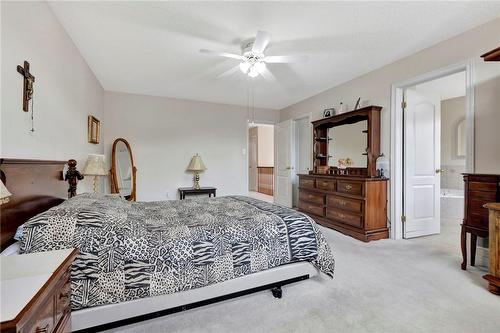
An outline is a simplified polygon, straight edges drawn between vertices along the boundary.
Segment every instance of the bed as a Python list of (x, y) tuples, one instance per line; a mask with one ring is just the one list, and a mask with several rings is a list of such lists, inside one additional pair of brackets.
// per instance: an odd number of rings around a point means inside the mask
[(71, 199), (53, 204), (50, 208), (19, 220), (14, 224), (24, 224), (19, 252), (27, 253), (73, 247), (79, 248), (80, 254), (73, 264), (71, 273), (72, 291), (72, 329), (76, 331), (102, 329), (185, 309), (259, 290), (272, 289), (275, 297), (281, 297), (281, 285), (305, 279), (318, 274), (318, 269), (325, 276), (333, 276), (334, 262), (330, 248), (314, 222), (307, 216), (288, 208), (241, 196), (220, 197), (211, 199), (155, 202), (128, 202), (115, 195), (82, 194)]

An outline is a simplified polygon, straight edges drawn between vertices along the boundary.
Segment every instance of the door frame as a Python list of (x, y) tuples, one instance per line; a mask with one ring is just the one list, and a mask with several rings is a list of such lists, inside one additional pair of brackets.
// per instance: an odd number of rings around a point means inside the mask
[[(247, 119), (246, 124), (246, 137), (244, 165), (244, 177), (246, 178), (245, 183), (246, 188), (244, 194), (245, 192), (247, 197), (248, 196), (250, 191), (249, 188), (249, 170), (248, 172), (249, 166), (249, 124), (251, 123), (250, 119)], [(275, 126), (277, 122), (273, 121), (260, 120), (258, 121), (254, 121), (254, 125), (270, 125)]]
[(439, 69), (391, 85), (391, 103), (390, 114), (391, 132), (390, 146), (390, 203), (391, 239), (403, 239), (403, 222), (402, 222), (404, 194), (403, 188), (404, 182), (403, 157), (403, 110), (402, 106), (403, 96), (403, 91), (407, 88), (419, 84), (463, 71), (465, 71), (466, 81), (465, 113), (466, 129), (466, 172), (474, 172), (474, 73), (474, 59), (468, 59), (468, 60)]

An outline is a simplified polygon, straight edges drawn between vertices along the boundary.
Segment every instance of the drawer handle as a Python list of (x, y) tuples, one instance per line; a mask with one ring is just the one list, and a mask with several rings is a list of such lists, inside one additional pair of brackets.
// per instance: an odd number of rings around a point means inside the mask
[(345, 217), (345, 215), (340, 213), (339, 216), (340, 218), (344, 219)]
[(341, 206), (345, 206), (347, 203), (343, 200), (339, 200), (338, 202)]
[(69, 291), (65, 293), (62, 293), (62, 291), (59, 295), (59, 299), (68, 299), (70, 297), (70, 293)]
[(352, 185), (348, 184), (346, 186), (345, 184), (345, 188), (348, 192), (349, 191), (352, 189)]
[(36, 328), (35, 332), (38, 333), (43, 333), (48, 332), (48, 330), (49, 324), (46, 324), (45, 326), (41, 328), (38, 325)]

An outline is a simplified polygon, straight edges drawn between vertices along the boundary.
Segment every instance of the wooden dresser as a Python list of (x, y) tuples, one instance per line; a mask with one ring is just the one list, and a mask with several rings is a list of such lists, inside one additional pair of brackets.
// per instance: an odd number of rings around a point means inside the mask
[(340, 176), (312, 175), (299, 175), (299, 210), (305, 212), (322, 225), (329, 227), (363, 241), (368, 241), (388, 238), (386, 202), (387, 184), (387, 179)]
[(470, 251), (471, 257), (471, 265), (475, 266), (475, 258), (477, 242), (477, 237), (487, 238), (489, 233), (488, 209), (483, 206), (487, 203), (496, 202), (500, 202), (500, 175), (488, 174), (466, 174), (464, 176), (464, 194), (465, 198), (464, 211), (464, 218), (461, 230), (461, 248), (463, 260), (461, 267), (465, 271), (467, 264), (467, 253), (466, 234), (470, 233), (471, 247)]
[(70, 275), (70, 266), (79, 251), (75, 249), (62, 250), (10, 256), (0, 258), (2, 268), (0, 284), (2, 292), (0, 314), (1, 325), (0, 330), (5, 333), (54, 333), (71, 332), (71, 322), (70, 299), (71, 294)]
[[(314, 167), (312, 173), (299, 175), (299, 191), (298, 206), (299, 210), (308, 214), (321, 224), (363, 241), (368, 241), (388, 238), (387, 217), (387, 179), (380, 176), (375, 163), (380, 156), (380, 113), (382, 108), (378, 106), (370, 106), (344, 113), (312, 122), (313, 126), (313, 149)], [(352, 165), (344, 166), (339, 162), (350, 160)]]
[(488, 290), (496, 295), (500, 295), (500, 203), (490, 203), (485, 205), (485, 208), (489, 209), (489, 274), (483, 276), (489, 283)]

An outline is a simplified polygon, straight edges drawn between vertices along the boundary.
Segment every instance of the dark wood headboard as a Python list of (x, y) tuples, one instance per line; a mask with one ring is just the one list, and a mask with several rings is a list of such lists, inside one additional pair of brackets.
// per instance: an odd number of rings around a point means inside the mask
[(32, 160), (25, 159), (0, 159), (0, 164), (1, 176), (5, 185), (12, 194), (9, 202), (0, 206), (0, 240), (1, 250), (14, 242), (13, 237), (18, 227), (32, 217), (46, 210), (63, 202), (67, 196), (67, 183), (63, 181), (62, 174), (63, 169), (67, 161)]

